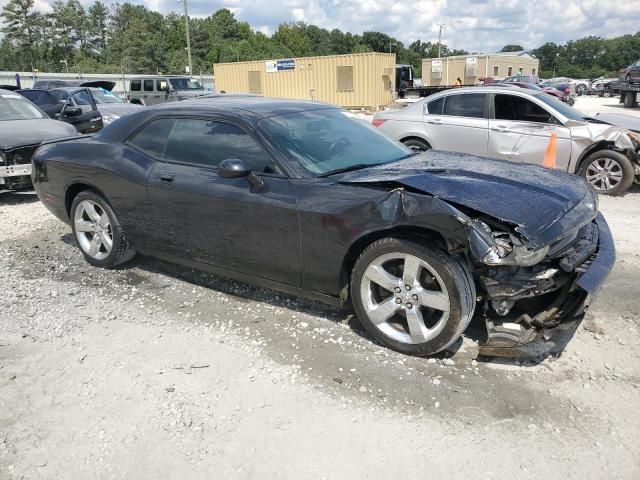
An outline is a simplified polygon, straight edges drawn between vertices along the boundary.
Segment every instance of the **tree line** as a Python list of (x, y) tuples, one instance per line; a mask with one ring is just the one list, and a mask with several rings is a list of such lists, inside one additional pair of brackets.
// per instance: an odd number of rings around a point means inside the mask
[[(34, 10), (34, 0), (9, 0), (0, 14), (4, 36), (0, 44), (0, 70), (70, 72), (95, 73), (184, 73), (187, 62), (184, 16), (174, 12), (162, 14), (140, 5), (114, 3), (108, 6), (98, 0), (86, 8), (77, 0), (55, 0), (50, 14)], [(398, 63), (413, 65), (417, 78), (421, 75), (421, 58), (438, 57), (439, 47), (442, 56), (462, 55), (470, 53), (435, 42), (417, 40), (405, 46), (402, 42), (381, 32), (369, 31), (359, 34), (325, 29), (299, 22), (281, 24), (271, 37), (252, 29), (248, 23), (237, 20), (229, 9), (221, 9), (206, 18), (190, 17), (193, 74), (210, 73), (213, 63), (280, 58), (370, 52), (390, 52), (396, 54)], [(589, 37), (559, 45), (547, 43), (532, 51), (540, 59), (542, 76), (594, 77), (611, 74), (640, 57), (640, 32), (610, 39)], [(502, 51), (523, 50), (520, 45), (506, 45)]]

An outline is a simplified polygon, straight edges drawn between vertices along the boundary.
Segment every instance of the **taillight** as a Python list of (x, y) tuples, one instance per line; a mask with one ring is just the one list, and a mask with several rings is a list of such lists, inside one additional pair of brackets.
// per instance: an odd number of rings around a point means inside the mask
[(372, 122), (372, 124), (374, 127), (378, 127), (385, 123), (387, 121), (386, 119), (382, 119), (374, 118)]

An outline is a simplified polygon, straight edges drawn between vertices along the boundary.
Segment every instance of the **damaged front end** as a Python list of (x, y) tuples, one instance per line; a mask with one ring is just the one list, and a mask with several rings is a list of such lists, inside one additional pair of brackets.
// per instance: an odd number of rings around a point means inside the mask
[(593, 221), (567, 234), (550, 245), (536, 249), (530, 248), (521, 237), (506, 227), (496, 228), (495, 223), (491, 227), (482, 220), (477, 220), (491, 236), (493, 243), (480, 258), (480, 265), (474, 273), (477, 283), (487, 329), (487, 340), (480, 348), (480, 354), (489, 356), (532, 357), (559, 352), (574, 333), (581, 320), (591, 295), (595, 294), (611, 269), (615, 260), (613, 241), (608, 227), (603, 217), (599, 213)]
[(33, 154), (39, 145), (35, 145), (3, 150), (0, 150), (0, 190), (17, 190), (21, 189), (32, 188), (31, 173), (32, 169), (31, 158)]

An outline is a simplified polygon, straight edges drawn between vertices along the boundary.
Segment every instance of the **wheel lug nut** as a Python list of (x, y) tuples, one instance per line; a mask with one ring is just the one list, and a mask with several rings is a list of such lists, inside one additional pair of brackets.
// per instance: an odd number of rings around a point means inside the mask
[(395, 290), (396, 293), (400, 293), (401, 292), (401, 288), (400, 287), (396, 287)]
[(411, 286), (407, 285), (405, 285), (405, 289), (408, 291), (411, 290)]
[(396, 298), (396, 302), (397, 304), (401, 304), (402, 302), (403, 301), (399, 298)]
[(406, 307), (409, 309), (411, 309), (413, 305), (411, 303), (407, 303)]
[(412, 295), (413, 300), (416, 301), (418, 300), (418, 296), (414, 294), (415, 295)]

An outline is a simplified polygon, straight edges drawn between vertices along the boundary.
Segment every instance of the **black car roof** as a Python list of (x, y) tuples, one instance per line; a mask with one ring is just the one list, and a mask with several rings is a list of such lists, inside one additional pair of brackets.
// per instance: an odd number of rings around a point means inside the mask
[(254, 96), (238, 94), (221, 94), (217, 96), (198, 97), (180, 102), (169, 102), (157, 105), (149, 108), (155, 110), (168, 110), (184, 112), (186, 110), (192, 113), (209, 113), (218, 111), (241, 110), (262, 118), (272, 116), (307, 111), (340, 107), (321, 102)]
[(239, 122), (253, 129), (260, 119), (273, 116), (309, 111), (340, 108), (330, 104), (318, 102), (243, 95), (222, 94), (214, 97), (198, 97), (184, 101), (170, 102), (147, 107), (131, 114), (98, 133), (95, 138), (104, 141), (122, 142), (138, 128), (151, 119), (168, 115), (203, 115), (218, 114), (234, 118)]

